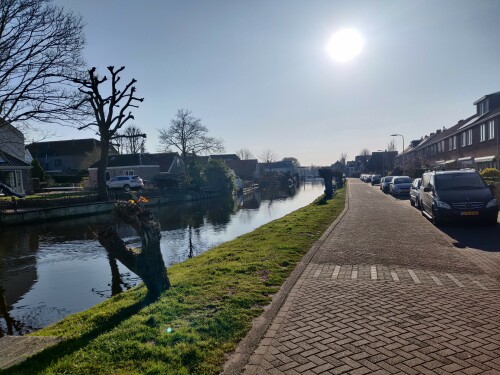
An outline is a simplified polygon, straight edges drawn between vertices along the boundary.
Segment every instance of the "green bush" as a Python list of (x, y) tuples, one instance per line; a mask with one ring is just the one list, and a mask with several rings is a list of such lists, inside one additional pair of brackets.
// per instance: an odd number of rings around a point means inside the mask
[(499, 170), (495, 168), (487, 168), (480, 172), (480, 173), (483, 178), (500, 178), (500, 170)]

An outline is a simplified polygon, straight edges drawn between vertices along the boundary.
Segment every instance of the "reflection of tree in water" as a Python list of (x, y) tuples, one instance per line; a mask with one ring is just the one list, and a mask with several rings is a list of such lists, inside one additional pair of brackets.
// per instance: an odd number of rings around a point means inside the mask
[[(111, 284), (107, 285), (111, 287), (111, 290), (97, 290), (93, 288), (92, 291), (96, 294), (102, 297), (107, 297), (114, 296), (120, 293), (125, 290), (128, 290), (135, 286), (140, 279), (139, 277), (135, 277), (131, 278), (130, 273), (122, 274), (120, 273), (118, 265), (116, 258), (111, 256), (107, 254), (108, 261), (110, 266), (111, 274)], [(128, 282), (124, 281), (124, 278), (127, 278)], [(111, 292), (111, 295), (108, 293)]]
[(0, 285), (0, 316), (5, 320), (5, 327), (2, 321), (0, 325), (0, 337), (7, 335), (15, 335), (13, 334), (21, 335), (30, 331), (24, 327), (24, 324), (11, 317), (9, 311), (5, 297), (5, 292), (4, 288)]

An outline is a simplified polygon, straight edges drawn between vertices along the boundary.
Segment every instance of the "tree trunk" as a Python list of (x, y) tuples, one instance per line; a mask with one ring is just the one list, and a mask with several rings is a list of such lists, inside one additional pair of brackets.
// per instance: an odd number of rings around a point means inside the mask
[(97, 174), (98, 196), (99, 201), (107, 201), (109, 200), (107, 188), (106, 183), (106, 172), (108, 160), (109, 150), (109, 140), (105, 139), (106, 138), (101, 137), (100, 142), (101, 140), (101, 155), (100, 159), (98, 163)]
[(108, 252), (109, 256), (117, 259), (131, 271), (141, 277), (147, 288), (149, 296), (153, 299), (158, 298), (163, 291), (170, 288), (170, 283), (160, 249), (160, 241), (161, 237), (160, 224), (154, 220), (150, 210), (136, 203), (126, 202), (117, 202), (113, 213), (124, 222), (132, 226), (140, 237), (142, 245), (141, 249), (129, 249), (119, 237), (114, 227), (109, 226), (101, 230), (98, 235), (98, 239), (100, 243)]
[(318, 170), (320, 177), (324, 178), (325, 191), (324, 189), (325, 198), (330, 200), (333, 196), (333, 185), (332, 181), (333, 173), (331, 169), (329, 168), (321, 168)]

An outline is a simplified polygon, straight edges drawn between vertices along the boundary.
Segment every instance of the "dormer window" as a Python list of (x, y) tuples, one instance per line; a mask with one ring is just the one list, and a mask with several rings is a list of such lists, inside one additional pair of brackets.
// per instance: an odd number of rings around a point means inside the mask
[(489, 111), (489, 108), (488, 99), (485, 99), (477, 104), (478, 111), (478, 115), (482, 115)]

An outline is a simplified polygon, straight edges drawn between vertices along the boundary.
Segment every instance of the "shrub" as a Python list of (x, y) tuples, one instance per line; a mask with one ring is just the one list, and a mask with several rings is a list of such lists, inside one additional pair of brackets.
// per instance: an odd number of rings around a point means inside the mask
[(499, 170), (495, 168), (487, 168), (480, 172), (480, 173), (482, 177), (487, 178), (500, 178), (500, 170)]

